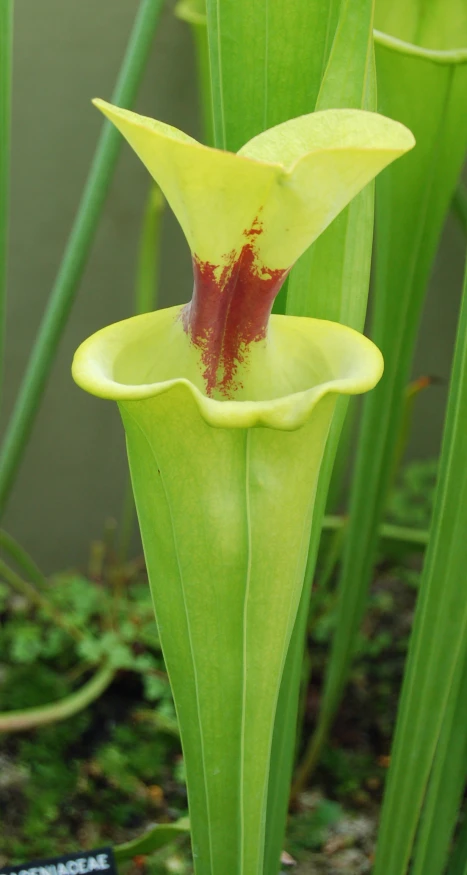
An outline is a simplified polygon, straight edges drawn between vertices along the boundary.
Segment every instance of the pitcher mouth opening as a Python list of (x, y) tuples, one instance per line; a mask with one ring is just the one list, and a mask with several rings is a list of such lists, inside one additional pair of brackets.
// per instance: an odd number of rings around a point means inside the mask
[(257, 425), (293, 430), (303, 424), (320, 398), (327, 394), (358, 394), (373, 388), (380, 379), (383, 369), (382, 355), (372, 342), (354, 330), (338, 324), (304, 317), (271, 316), (267, 338), (252, 345), (248, 363), (243, 372), (233, 398), (211, 397), (207, 394), (199, 359), (199, 352), (189, 341), (180, 318), (183, 307), (175, 307), (128, 319), (105, 328), (88, 338), (79, 348), (73, 361), (73, 378), (82, 388), (99, 397), (130, 403), (154, 398), (169, 391), (189, 393), (196, 403), (203, 418), (212, 425), (223, 427), (246, 427)]

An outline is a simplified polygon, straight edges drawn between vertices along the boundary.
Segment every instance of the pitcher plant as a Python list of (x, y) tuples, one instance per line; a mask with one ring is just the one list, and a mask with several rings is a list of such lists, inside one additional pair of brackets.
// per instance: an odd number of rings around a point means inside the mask
[(415, 144), (406, 127), (375, 113), (355, 110), (328, 110), (290, 120), (253, 138), (235, 154), (204, 146), (172, 127), (96, 100), (97, 105), (127, 139), (160, 186), (184, 230), (193, 257), (194, 287), (191, 303), (143, 315), (106, 327), (84, 342), (76, 353), (72, 372), (77, 383), (93, 395), (118, 401), (126, 433), (130, 470), (162, 647), (177, 709), (186, 768), (194, 863), (197, 875), (259, 875), (263, 870), (264, 836), (271, 740), (281, 675), (303, 583), (318, 475), (337, 396), (372, 390), (383, 372), (382, 354), (368, 339), (348, 327), (321, 320), (270, 314), (276, 294), (295, 261), (360, 190), (385, 167)]

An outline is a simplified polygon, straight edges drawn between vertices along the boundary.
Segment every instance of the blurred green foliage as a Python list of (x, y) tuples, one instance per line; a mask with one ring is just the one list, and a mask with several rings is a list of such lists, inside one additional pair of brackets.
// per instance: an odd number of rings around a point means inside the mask
[(84, 635), (75, 643), (66, 630), (52, 624), (45, 613), (1, 584), (0, 609), (4, 622), (0, 630), (0, 648), (4, 661), (0, 666), (0, 697), (2, 712), (54, 702), (73, 692), (96, 663), (109, 658), (117, 670), (115, 681), (104, 697), (71, 719), (26, 733), (0, 735), (0, 807), (5, 802), (5, 815), (0, 842), (0, 857), (12, 861), (56, 854), (67, 849), (126, 839), (157, 820), (171, 820), (186, 809), (186, 795), (179, 765), (181, 755), (174, 709), (161, 655), (148, 584), (143, 578), (126, 581), (118, 598), (109, 581), (93, 581), (73, 573), (56, 576), (44, 595), (58, 608), (68, 614)]

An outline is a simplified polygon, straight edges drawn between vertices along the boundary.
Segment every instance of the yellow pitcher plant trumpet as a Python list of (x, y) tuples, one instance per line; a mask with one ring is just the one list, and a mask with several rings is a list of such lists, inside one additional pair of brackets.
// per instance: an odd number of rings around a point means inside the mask
[(377, 114), (351, 110), (329, 110), (294, 119), (257, 136), (235, 154), (206, 147), (170, 126), (96, 100), (96, 104), (122, 132), (160, 186), (184, 230), (193, 258), (195, 285), (190, 304), (135, 317), (103, 329), (83, 343), (75, 355), (73, 374), (77, 383), (92, 394), (118, 401), (125, 428), (132, 480), (160, 636), (177, 711), (186, 766), (194, 862), (197, 875), (261, 875), (271, 740), (281, 675), (303, 583), (317, 480), (337, 395), (363, 393), (378, 383), (383, 367), (380, 351), (362, 335), (342, 325), (306, 318), (270, 315), (274, 299), (292, 264), (358, 192), (384, 167), (415, 145), (406, 127)]

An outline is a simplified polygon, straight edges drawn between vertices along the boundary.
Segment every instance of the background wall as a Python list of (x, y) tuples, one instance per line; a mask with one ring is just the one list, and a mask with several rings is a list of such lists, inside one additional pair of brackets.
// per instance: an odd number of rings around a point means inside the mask
[[(89, 102), (94, 95), (109, 99), (138, 4), (135, 0), (22, 0), (15, 4), (15, 32), (12, 211), (5, 418), (13, 403), (41, 315), (54, 280), (98, 136), (102, 118)], [(74, 350), (83, 339), (102, 326), (130, 315), (138, 233), (148, 186), (147, 172), (125, 144), (90, 259), (5, 520), (5, 527), (22, 542), (46, 571), (86, 563), (91, 540), (100, 537), (105, 519), (119, 515), (126, 475), (123, 434), (115, 404), (91, 398), (72, 384), (70, 366)], [(135, 109), (184, 129), (193, 136), (200, 136), (193, 52), (188, 26), (174, 18), (172, 0), (164, 11)], [(430, 291), (414, 373), (427, 373), (448, 379), (463, 267), (463, 237), (454, 220), (449, 220)], [(191, 270), (188, 250), (171, 214), (164, 219), (161, 300), (163, 306), (188, 300), (191, 293)], [(446, 385), (428, 390), (417, 402), (417, 421), (410, 447), (411, 456), (428, 457), (438, 451)]]

